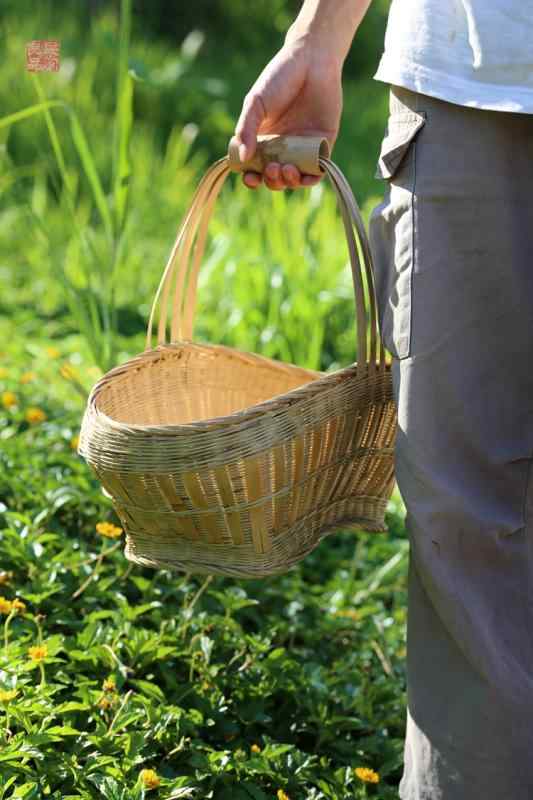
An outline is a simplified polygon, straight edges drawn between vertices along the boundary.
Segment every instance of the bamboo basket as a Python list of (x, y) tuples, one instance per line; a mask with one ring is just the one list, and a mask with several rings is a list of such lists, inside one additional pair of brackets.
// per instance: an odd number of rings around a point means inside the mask
[[(82, 422), (78, 452), (86, 459), (112, 501), (126, 534), (125, 558), (140, 565), (253, 579), (285, 572), (311, 552), (327, 534), (342, 530), (386, 531), (385, 510), (394, 485), (394, 443), (397, 422), (390, 369), (379, 334), (371, 255), (361, 215), (347, 181), (329, 157), (328, 141), (316, 137), (260, 137), (255, 160), (241, 165), (233, 139), (227, 156), (216, 161), (203, 176), (180, 228), (151, 308), (145, 350), (103, 376), (91, 390)], [(229, 172), (253, 169), (260, 172), (269, 160), (296, 164), (304, 173), (326, 174), (335, 192), (347, 239), (355, 296), (357, 361), (335, 372), (319, 372), (222, 345), (193, 341), (197, 280), (214, 203)], [(152, 345), (154, 318), (159, 307), (157, 346)], [(365, 287), (370, 311), (367, 318)]]

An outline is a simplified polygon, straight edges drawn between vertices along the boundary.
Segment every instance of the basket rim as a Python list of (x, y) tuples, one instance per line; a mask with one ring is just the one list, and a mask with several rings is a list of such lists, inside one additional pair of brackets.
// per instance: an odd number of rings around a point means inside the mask
[[(148, 349), (112, 369), (99, 379), (90, 392), (87, 405), (106, 426), (122, 431), (158, 434), (213, 430), (217, 428), (225, 428), (236, 424), (251, 423), (259, 416), (269, 415), (275, 416), (285, 410), (274, 407), (290, 405), (309, 395), (311, 386), (315, 392), (330, 388), (348, 375), (357, 373), (357, 362), (331, 372), (309, 370), (265, 356), (225, 345), (193, 342), (192, 340), (181, 340), (173, 343), (160, 344), (155, 348)], [(214, 417), (187, 423), (158, 425), (154, 424), (127, 423), (118, 421), (99, 409), (97, 405), (98, 395), (115, 372), (119, 373), (144, 356), (149, 356), (161, 350), (192, 345), (199, 348), (224, 350), (237, 355), (251, 357), (268, 362), (273, 366), (293, 366), (318, 376), (301, 385), (259, 403), (223, 416)], [(386, 363), (376, 366), (375, 375), (390, 373), (391, 363)], [(367, 370), (371, 364), (367, 363)]]

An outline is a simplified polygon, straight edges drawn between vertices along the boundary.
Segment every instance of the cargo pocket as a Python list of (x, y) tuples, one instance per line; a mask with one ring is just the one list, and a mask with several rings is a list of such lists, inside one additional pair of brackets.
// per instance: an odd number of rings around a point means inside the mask
[(412, 306), (412, 281), (416, 248), (415, 190), (416, 178), (416, 137), (426, 121), (425, 112), (395, 112), (389, 116), (386, 133), (382, 141), (375, 177), (384, 179), (389, 186), (383, 202), (373, 209), (369, 222), (369, 239), (372, 252), (380, 328), (384, 346), (396, 359), (407, 358), (411, 352)]

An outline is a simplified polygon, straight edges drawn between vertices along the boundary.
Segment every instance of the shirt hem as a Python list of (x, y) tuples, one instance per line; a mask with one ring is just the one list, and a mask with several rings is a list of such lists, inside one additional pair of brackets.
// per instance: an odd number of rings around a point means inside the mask
[(398, 86), (460, 105), (475, 108), (525, 114), (533, 114), (533, 87), (526, 90), (522, 87), (510, 86), (503, 86), (464, 79), (428, 68), (410, 61), (392, 61), (383, 55), (373, 79)]

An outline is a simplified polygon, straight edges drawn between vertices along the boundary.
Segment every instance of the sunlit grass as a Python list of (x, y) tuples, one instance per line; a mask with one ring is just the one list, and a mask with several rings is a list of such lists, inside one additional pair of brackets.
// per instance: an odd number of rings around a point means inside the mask
[[(75, 49), (79, 31), (68, 14), (57, 23), (64, 46), (61, 72), (32, 79), (22, 67), (23, 45), (54, 20), (52, 5), (37, 4), (34, 21), (17, 12), (4, 15), (6, 84), (18, 90), (7, 93), (0, 121), (0, 584), (0, 798), (140, 800), (144, 797), (211, 797), (215, 800), (347, 800), (355, 797), (396, 798), (402, 757), (405, 704), (404, 694), (406, 545), (403, 502), (395, 491), (387, 509), (388, 534), (334, 533), (292, 571), (276, 578), (246, 582), (139, 568), (123, 559), (124, 532), (87, 465), (76, 453), (81, 417), (90, 387), (109, 368), (143, 349), (150, 306), (179, 223), (203, 171), (219, 153), (208, 153), (201, 136), (209, 125), (227, 142), (233, 114), (222, 98), (220, 83), (206, 87), (192, 70), (203, 37), (196, 31), (174, 48), (151, 41), (129, 41), (129, 2), (123, 1), (122, 25), (108, 8), (93, 19), (82, 48)], [(317, 369), (335, 369), (353, 362), (357, 356), (353, 290), (342, 226), (328, 185), (297, 193), (250, 192), (232, 175), (222, 192), (211, 223), (209, 244), (200, 273), (195, 336)], [(204, 118), (180, 117), (182, 102), (203, 91)], [(170, 97), (175, 97), (175, 123), (163, 138), (160, 123)], [(363, 181), (353, 187), (366, 212), (376, 199)], [(367, 132), (380, 112), (377, 105), (357, 130)]]

